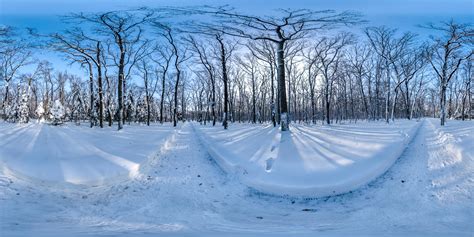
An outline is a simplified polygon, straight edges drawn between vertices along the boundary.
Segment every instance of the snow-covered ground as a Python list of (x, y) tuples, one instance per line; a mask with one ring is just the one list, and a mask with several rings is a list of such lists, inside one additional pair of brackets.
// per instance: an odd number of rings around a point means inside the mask
[(362, 123), (345, 125), (317, 126), (310, 126), (294, 125), (291, 132), (282, 133), (271, 125), (263, 126), (240, 125), (232, 126), (227, 130), (218, 127), (206, 126), (208, 127), (195, 126), (202, 142), (211, 155), (223, 169), (230, 173), (236, 173), (243, 182), (249, 186), (267, 193), (296, 196), (319, 197), (344, 193), (355, 189), (371, 181), (385, 172), (398, 158), (412, 139), (421, 123), (414, 121), (398, 121), (388, 125), (383, 122)]
[[(62, 185), (57, 182), (37, 181), (31, 176), (16, 175), (2, 163), (0, 178), (0, 236), (78, 236), (82, 235), (105, 236), (129, 235), (216, 236), (248, 235), (253, 236), (277, 235), (366, 236), (472, 236), (474, 232), (472, 221), (474, 217), (474, 122), (449, 121), (446, 127), (440, 128), (437, 120), (430, 119), (423, 122), (411, 141), (394, 164), (388, 171), (368, 184), (348, 193), (329, 197), (311, 198), (281, 197), (264, 194), (243, 184), (241, 176), (221, 170), (201, 142), (196, 132), (198, 125), (185, 124), (176, 129), (165, 129), (157, 125), (150, 128), (144, 127), (142, 136), (158, 136), (154, 150), (149, 148), (143, 158), (155, 152), (150, 158), (133, 160), (141, 166), (134, 175), (119, 182), (107, 182), (91, 185)], [(331, 127), (310, 128), (294, 126), (291, 131), (302, 129), (308, 134), (314, 131), (334, 130), (338, 127), (354, 132), (359, 125), (348, 124)], [(72, 129), (77, 138), (97, 133), (96, 129), (67, 127), (61, 128), (46, 128), (50, 130)], [(121, 150), (133, 149), (127, 154), (112, 154), (128, 160), (128, 155), (143, 151), (134, 149), (137, 144), (122, 144)], [(2, 123), (0, 135), (13, 134), (16, 127)], [(120, 132), (133, 136), (132, 131), (143, 128), (131, 126)], [(1, 145), (1, 160), (12, 159), (3, 157), (5, 146)], [(27, 158), (21, 164), (32, 167)], [(27, 147), (18, 139), (15, 145)], [(105, 136), (106, 130), (103, 135), (90, 135), (96, 137)], [(360, 131), (370, 132), (368, 128)], [(5, 145), (3, 137), (0, 142)], [(45, 167), (36, 166), (39, 170)]]
[(0, 162), (4, 170), (14, 174), (39, 180), (77, 184), (93, 184), (102, 183), (108, 179), (117, 179), (117, 176), (133, 176), (144, 162), (157, 151), (158, 147), (162, 146), (173, 130), (170, 125), (136, 126), (131, 126), (124, 130), (118, 132), (115, 127), (95, 128), (91, 129), (85, 124), (81, 126), (50, 126), (42, 123), (14, 124), (2, 123), (0, 127)]

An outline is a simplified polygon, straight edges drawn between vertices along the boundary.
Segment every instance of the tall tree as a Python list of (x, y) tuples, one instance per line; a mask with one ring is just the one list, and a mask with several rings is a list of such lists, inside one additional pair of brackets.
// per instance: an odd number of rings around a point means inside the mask
[(326, 123), (330, 125), (330, 107), (332, 88), (335, 80), (336, 74), (340, 69), (340, 63), (342, 56), (344, 47), (353, 42), (353, 36), (347, 33), (343, 33), (333, 37), (329, 38), (325, 37), (318, 41), (315, 46), (317, 62), (317, 67), (324, 80), (324, 87), (326, 118)]
[[(94, 110), (94, 94), (93, 85), (95, 84), (93, 78), (94, 74), (93, 69), (94, 66), (96, 69), (98, 93), (99, 101), (98, 99), (99, 119), (99, 126), (103, 128), (104, 113), (103, 84), (103, 80), (102, 76), (103, 72), (102, 53), (103, 50), (101, 44), (101, 40), (93, 38), (87, 35), (83, 29), (75, 27), (62, 33), (56, 33), (49, 35), (50, 40), (50, 46), (57, 51), (66, 54), (68, 59), (73, 63), (87, 64), (88, 68), (90, 80), (90, 89), (91, 97), (90, 101), (91, 119), (91, 126), (93, 125), (92, 110)], [(75, 15), (65, 18), (70, 23), (75, 20)]]
[(474, 53), (474, 48), (465, 48), (465, 46), (470, 46), (474, 45), (474, 29), (466, 24), (459, 24), (452, 21), (448, 22), (443, 22), (437, 25), (433, 24), (429, 24), (425, 26), (426, 28), (437, 31), (442, 33), (444, 35), (437, 37), (432, 37), (433, 42), (430, 51), (427, 55), (429, 61), (439, 80), (440, 108), (440, 122), (441, 126), (445, 126), (446, 112), (446, 91), (449, 83), (460, 67), (461, 63), (465, 60), (471, 57)]
[(210, 81), (211, 89), (211, 99), (210, 103), (211, 105), (212, 125), (215, 126), (216, 122), (216, 84), (216, 71), (215, 66), (210, 56), (211, 53), (209, 48), (204, 46), (206, 45), (202, 42), (198, 42), (194, 37), (190, 36), (187, 40), (191, 46), (197, 57), (199, 62), (204, 68), (207, 74)]
[(88, 22), (93, 24), (97, 33), (112, 39), (116, 48), (110, 48), (109, 53), (117, 67), (118, 75), (118, 84), (117, 88), (118, 106), (117, 112), (118, 118), (118, 130), (123, 129), (124, 113), (124, 98), (126, 79), (130, 74), (132, 68), (140, 58), (145, 56), (147, 41), (143, 39), (144, 24), (152, 18), (154, 11), (141, 10), (119, 11), (113, 11), (102, 13), (94, 13), (90, 14), (82, 13), (70, 15), (80, 22)]
[(182, 63), (189, 59), (189, 55), (187, 55), (187, 48), (181, 49), (178, 44), (180, 43), (176, 38), (177, 31), (170, 27), (169, 25), (161, 23), (155, 21), (152, 25), (160, 30), (160, 35), (165, 38), (171, 49), (171, 51), (174, 56), (174, 67), (176, 76), (174, 88), (174, 103), (172, 115), (173, 117), (173, 126), (176, 127), (178, 118), (178, 98), (180, 81), (182, 76), (182, 69), (181, 67)]
[[(382, 75), (382, 71), (385, 72), (385, 87), (386, 92), (385, 107), (385, 117), (386, 123), (389, 123), (390, 117), (390, 105), (392, 93), (392, 74), (395, 73), (395, 75), (398, 80), (394, 90), (395, 97), (392, 101), (395, 105), (398, 94), (398, 87), (401, 85), (402, 81), (400, 80), (402, 72), (396, 66), (396, 62), (402, 57), (406, 50), (406, 47), (412, 42), (414, 35), (408, 32), (404, 34), (399, 38), (395, 35), (397, 30), (382, 26), (380, 27), (372, 27), (365, 29), (365, 33), (368, 38), (370, 45), (380, 58), (380, 63), (376, 66), (380, 69), (379, 75)], [(393, 104), (392, 106), (392, 112), (393, 110)]]
[[(31, 63), (31, 59), (32, 53), (31, 48), (31, 44), (19, 35), (14, 28), (7, 26), (0, 26), (0, 82), (5, 84), (5, 93), (2, 104), (4, 115), (6, 115), (6, 110), (10, 101), (10, 91), (9, 91), (12, 81), (18, 73), (19, 69)], [(6, 119), (6, 116), (3, 117)]]
[(146, 118), (146, 123), (148, 127), (150, 125), (151, 115), (151, 104), (158, 86), (158, 71), (153, 72), (153, 69), (149, 58), (144, 58), (139, 62), (138, 67), (137, 66), (140, 75), (138, 76), (142, 77), (143, 81), (145, 94)]
[(341, 25), (353, 25), (361, 22), (360, 15), (353, 12), (348, 12), (336, 13), (332, 10), (314, 11), (308, 9), (288, 10), (280, 10), (277, 16), (268, 16), (262, 17), (253, 15), (249, 15), (236, 12), (232, 9), (223, 7), (216, 9), (204, 9), (199, 12), (210, 14), (218, 18), (220, 24), (215, 26), (216, 30), (220, 30), (224, 33), (233, 36), (246, 38), (254, 40), (263, 40), (273, 42), (277, 47), (277, 66), (280, 102), (281, 131), (285, 131), (289, 130), (289, 122), (286, 87), (285, 64), (285, 49), (288, 42), (298, 40), (308, 36), (312, 33), (325, 29), (332, 28)]
[(157, 64), (160, 69), (161, 86), (160, 105), (160, 113), (159, 120), (162, 125), (163, 122), (164, 104), (166, 85), (166, 80), (168, 76), (168, 73), (172, 58), (173, 58), (173, 52), (172, 52), (170, 47), (161, 47), (157, 49), (157, 51), (158, 55), (155, 57), (151, 57), (153, 61)]

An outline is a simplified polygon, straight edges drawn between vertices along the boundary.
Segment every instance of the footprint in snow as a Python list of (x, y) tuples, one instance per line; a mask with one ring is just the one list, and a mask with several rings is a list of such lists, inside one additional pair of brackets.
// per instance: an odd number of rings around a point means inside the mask
[(271, 149), (272, 153), (275, 149), (276, 147), (276, 145), (272, 145)]
[(273, 164), (274, 159), (272, 158), (268, 158), (266, 161), (266, 172), (271, 172), (271, 171)]

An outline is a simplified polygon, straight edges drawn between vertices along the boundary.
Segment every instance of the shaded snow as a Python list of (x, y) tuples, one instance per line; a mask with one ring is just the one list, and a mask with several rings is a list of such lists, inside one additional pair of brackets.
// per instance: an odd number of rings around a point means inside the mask
[(343, 193), (353, 190), (371, 181), (385, 172), (401, 154), (412, 139), (421, 123), (414, 121), (399, 121), (388, 125), (383, 122), (362, 122), (357, 124), (322, 126), (311, 126), (293, 125), (290, 132), (280, 132), (278, 127), (254, 125), (235, 125), (226, 130), (217, 127), (196, 125), (195, 127), (203, 143), (220, 166), (228, 172), (237, 174), (245, 184), (264, 192), (279, 195), (318, 197)]
[(71, 125), (67, 126), (50, 126), (46, 124), (31, 123), (27, 124), (13, 124), (3, 123), (0, 127), (0, 161), (5, 172), (45, 181), (64, 182), (75, 184), (94, 184), (101, 183), (108, 179), (115, 178), (122, 175), (131, 176), (137, 173), (140, 166), (148, 157), (153, 156), (157, 148), (162, 145), (173, 130), (171, 126), (155, 125), (151, 127), (141, 126), (132, 126), (118, 132), (115, 127), (96, 128), (90, 129), (86, 125), (80, 126)]

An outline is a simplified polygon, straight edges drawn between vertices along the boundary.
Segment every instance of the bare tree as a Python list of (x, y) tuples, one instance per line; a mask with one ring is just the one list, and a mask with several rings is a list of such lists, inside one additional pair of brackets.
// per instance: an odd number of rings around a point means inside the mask
[[(373, 27), (365, 29), (365, 33), (369, 40), (370, 44), (381, 60), (377, 66), (380, 70), (385, 72), (385, 87), (386, 92), (385, 107), (385, 117), (386, 123), (389, 123), (390, 115), (390, 104), (392, 92), (391, 81), (392, 83), (392, 68), (394, 69), (396, 78), (400, 79), (402, 72), (397, 67), (393, 67), (404, 53), (407, 46), (414, 39), (414, 35), (408, 32), (404, 34), (399, 38), (395, 37), (396, 29), (391, 29), (384, 26), (380, 27)], [(399, 80), (394, 90), (395, 94), (393, 103), (396, 103), (399, 87), (403, 81)], [(379, 75), (383, 75), (381, 71)], [(383, 68), (379, 67), (383, 66)]]
[(253, 94), (251, 95), (252, 107), (251, 111), (252, 117), (252, 123), (256, 123), (257, 119), (257, 87), (257, 79), (256, 77), (258, 65), (255, 56), (251, 54), (246, 54), (244, 59), (239, 58), (239, 63), (241, 67), (250, 77), (251, 93)]
[[(401, 79), (398, 80), (397, 86), (402, 84), (403, 82), (404, 88), (400, 88), (401, 91), (405, 90), (403, 94), (405, 102), (405, 112), (406, 118), (410, 120), (412, 117), (412, 112), (413, 108), (411, 100), (412, 100), (412, 93), (410, 93), (410, 82), (415, 78), (416, 74), (420, 72), (426, 64), (426, 60), (423, 56), (424, 53), (422, 49), (420, 53), (416, 51), (412, 48), (409, 48), (407, 53), (405, 53), (398, 64), (400, 66), (393, 66), (396, 68), (400, 68), (395, 71), (400, 70)], [(394, 108), (392, 110), (392, 120), (395, 118), (393, 118)], [(415, 84), (412, 88), (416, 88)]]
[(104, 13), (85, 14), (85, 13), (74, 14), (70, 16), (75, 18), (80, 22), (86, 22), (93, 23), (96, 32), (106, 37), (110, 37), (115, 44), (116, 48), (109, 50), (109, 54), (113, 59), (117, 67), (118, 73), (118, 86), (117, 90), (118, 102), (118, 130), (123, 129), (124, 113), (124, 104), (123, 100), (124, 96), (126, 78), (130, 75), (131, 69), (139, 59), (145, 56), (147, 41), (143, 41), (143, 25), (153, 17), (153, 11), (134, 10), (136, 11), (112, 11)]
[(465, 115), (466, 109), (466, 105), (467, 103), (468, 111), (468, 116), (471, 120), (473, 115), (472, 112), (472, 82), (474, 75), (473, 65), (474, 57), (473, 59), (472, 57), (465, 61), (463, 69), (464, 77), (463, 82), (465, 87), (464, 88), (464, 93), (462, 99), (462, 113), (461, 111), (462, 120), (466, 120), (466, 113)]
[(0, 27), (0, 82), (5, 83), (5, 93), (2, 105), (5, 116), (7, 107), (10, 101), (9, 99), (10, 91), (9, 91), (11, 82), (17, 75), (19, 69), (31, 63), (30, 58), (31, 60), (32, 53), (30, 49), (31, 47), (30, 43), (24, 39), (19, 36), (17, 32), (11, 27)]
[(275, 48), (271, 42), (265, 41), (259, 41), (255, 42), (248, 42), (248, 46), (251, 53), (260, 60), (268, 64), (268, 70), (270, 74), (270, 84), (271, 98), (270, 96), (271, 102), (271, 120), (274, 127), (276, 127), (277, 121), (277, 108), (279, 112), (278, 100), (276, 105), (275, 102), (275, 87), (274, 83), (275, 79), (276, 57), (276, 52)]
[(172, 114), (173, 118), (173, 126), (176, 127), (178, 118), (178, 91), (182, 74), (181, 64), (190, 58), (187, 54), (187, 48), (181, 51), (178, 45), (180, 43), (175, 37), (176, 31), (168, 25), (157, 22), (153, 22), (153, 26), (160, 30), (159, 34), (166, 39), (171, 48), (172, 53), (174, 56), (174, 66), (176, 77), (174, 88), (174, 105)]
[(156, 63), (157, 63), (161, 70), (160, 69), (161, 79), (161, 88), (160, 107), (160, 115), (159, 120), (162, 125), (163, 121), (164, 103), (166, 84), (166, 77), (167, 79), (170, 64), (173, 57), (173, 53), (170, 48), (166, 47), (162, 47), (157, 49), (158, 55), (159, 53), (158, 58), (156, 58), (152, 57), (152, 60)]
[(325, 37), (316, 43), (315, 49), (316, 53), (317, 62), (318, 62), (317, 66), (318, 70), (321, 74), (324, 80), (324, 85), (325, 89), (324, 91), (325, 99), (326, 119), (326, 123), (330, 125), (330, 106), (332, 87), (335, 80), (335, 76), (339, 69), (340, 63), (342, 56), (342, 49), (353, 42), (353, 36), (347, 33), (343, 33), (334, 37), (328, 38)]
[(229, 103), (229, 89), (228, 64), (231, 56), (236, 47), (236, 43), (233, 44), (225, 41), (223, 34), (216, 32), (214, 34), (215, 39), (218, 43), (219, 49), (217, 54), (220, 62), (222, 71), (221, 75), (223, 83), (224, 91), (224, 104), (223, 125), (224, 129), (228, 129)]
[(277, 45), (277, 57), (280, 106), (281, 130), (285, 131), (289, 130), (289, 119), (286, 93), (285, 60), (285, 55), (284, 55), (286, 44), (291, 41), (301, 39), (310, 35), (310, 33), (339, 25), (353, 25), (361, 22), (360, 15), (352, 12), (335, 13), (333, 10), (313, 11), (306, 9), (293, 10), (283, 9), (278, 12), (282, 16), (272, 17), (263, 17), (239, 13), (224, 7), (216, 9), (205, 9), (200, 11), (212, 15), (218, 18), (220, 24), (216, 26), (216, 30), (219, 30), (228, 35), (256, 40), (263, 40), (272, 42)]
[(146, 111), (147, 115), (146, 116), (146, 121), (148, 127), (150, 125), (151, 115), (151, 104), (158, 85), (158, 76), (159, 72), (158, 71), (154, 71), (150, 62), (151, 60), (148, 58), (144, 58), (138, 63), (138, 67), (137, 68), (139, 72), (140, 76), (143, 80), (145, 95)]
[[(370, 49), (365, 45), (358, 44), (352, 47), (352, 51), (348, 53), (348, 61), (347, 59), (350, 74), (354, 75), (357, 80), (357, 84), (358, 84), (364, 108), (365, 116), (366, 120), (370, 118), (369, 108), (370, 104), (367, 97), (370, 99), (370, 92), (368, 97), (365, 92), (363, 78), (366, 77), (366, 78), (370, 77), (367, 67), (367, 63), (370, 59), (369, 60), (370, 54)], [(370, 85), (370, 82), (367, 84)]]
[(430, 51), (427, 56), (430, 63), (438, 78), (440, 85), (440, 120), (441, 126), (445, 126), (446, 112), (446, 91), (448, 84), (458, 70), (462, 62), (463, 61), (469, 58), (474, 54), (474, 50), (471, 48), (464, 48), (464, 46), (470, 45), (471, 47), (474, 43), (474, 29), (468, 25), (455, 23), (453, 20), (449, 22), (443, 22), (439, 25), (431, 24), (425, 25), (426, 28), (441, 32), (444, 36), (436, 37), (432, 37), (433, 41)]
[[(50, 45), (56, 51), (66, 54), (68, 59), (73, 63), (86, 64), (89, 72), (90, 82), (90, 105), (91, 127), (93, 126), (93, 122), (94, 98), (94, 92), (93, 87), (94, 83), (93, 76), (93, 67), (96, 68), (98, 91), (99, 101), (98, 105), (99, 109), (99, 126), (103, 128), (104, 113), (103, 84), (103, 80), (102, 76), (103, 72), (102, 53), (103, 49), (102, 48), (100, 39), (95, 39), (87, 35), (81, 28), (73, 27), (72, 29), (68, 30), (61, 34), (59, 33), (55, 33), (48, 36), (51, 40)], [(76, 20), (74, 15), (66, 18), (66, 22), (71, 23)]]
[(189, 36), (187, 40), (191, 46), (194, 53), (195, 52), (198, 58), (200, 64), (204, 67), (210, 81), (211, 89), (211, 102), (210, 100), (211, 105), (212, 125), (215, 126), (216, 122), (216, 111), (215, 113), (216, 105), (216, 71), (215, 66), (211, 60), (210, 55), (210, 50), (205, 47), (203, 42), (198, 42), (193, 36)]

